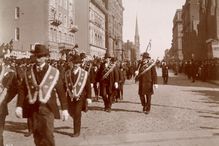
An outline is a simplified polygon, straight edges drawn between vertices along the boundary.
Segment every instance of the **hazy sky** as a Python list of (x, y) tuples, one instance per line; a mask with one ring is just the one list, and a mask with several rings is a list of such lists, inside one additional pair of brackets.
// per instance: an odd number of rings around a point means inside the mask
[(145, 51), (150, 38), (152, 43), (150, 54), (154, 58), (158, 57), (163, 58), (165, 49), (169, 49), (171, 47), (172, 37), (173, 18), (177, 9), (182, 9), (183, 4), (184, 5), (186, 0), (123, 0), (123, 5), (125, 9), (124, 11), (123, 38), (124, 42), (128, 41), (126, 40), (134, 41), (134, 40), (136, 17), (137, 15), (138, 20), (138, 24), (140, 39), (140, 51), (141, 53)]

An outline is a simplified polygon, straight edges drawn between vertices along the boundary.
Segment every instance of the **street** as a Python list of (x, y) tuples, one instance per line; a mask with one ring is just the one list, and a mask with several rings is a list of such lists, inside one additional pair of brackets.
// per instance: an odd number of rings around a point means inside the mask
[[(159, 88), (155, 90), (155, 93), (152, 97), (152, 105), (151, 112), (147, 115), (142, 112), (142, 108), (138, 94), (138, 85), (132, 80), (126, 81), (124, 88), (124, 100), (113, 104), (111, 113), (104, 112), (102, 99), (89, 105), (90, 110), (86, 113), (83, 113), (81, 135), (77, 138), (73, 138), (69, 136), (73, 131), (73, 125), (71, 117), (65, 122), (58, 120), (55, 121), (55, 138), (57, 146), (98, 146), (121, 146), (125, 145), (131, 146), (140, 145), (149, 146), (154, 145), (158, 146), (181, 145), (201, 145), (199, 146), (208, 145), (215, 146), (219, 144), (219, 86), (217, 85), (205, 82), (197, 81), (193, 83), (185, 76), (181, 74), (176, 76), (170, 73), (169, 83), (167, 85), (163, 85), (160, 68), (157, 70), (159, 76), (158, 81)], [(4, 138), (6, 146), (29, 146), (34, 145), (32, 136), (28, 137), (23, 136), (27, 132), (26, 119), (17, 119), (14, 114), (16, 102), (15, 98), (9, 105), (9, 109), (10, 113), (6, 120), (6, 124), (4, 134)]]

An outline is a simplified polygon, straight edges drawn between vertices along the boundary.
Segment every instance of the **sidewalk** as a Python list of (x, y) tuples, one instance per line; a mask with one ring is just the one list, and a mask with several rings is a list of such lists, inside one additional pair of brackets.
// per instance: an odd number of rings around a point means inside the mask
[(219, 80), (210, 80), (207, 82), (214, 84), (219, 85)]
[[(218, 146), (219, 142), (219, 130), (198, 130), (196, 131), (178, 131), (156, 132), (152, 132), (137, 134), (112, 135), (92, 136), (85, 136), (81, 135), (80, 137), (76, 138), (72, 138), (67, 136), (59, 135), (55, 134), (56, 144), (58, 146), (209, 146)], [(24, 141), (17, 142), (12, 146), (32, 146), (33, 144), (33, 139), (31, 138), (27, 138), (29, 139), (24, 142)]]

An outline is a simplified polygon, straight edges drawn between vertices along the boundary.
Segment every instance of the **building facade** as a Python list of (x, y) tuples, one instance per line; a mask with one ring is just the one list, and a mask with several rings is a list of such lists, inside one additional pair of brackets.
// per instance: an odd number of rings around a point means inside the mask
[[(37, 42), (42, 43), (48, 46), (51, 52), (51, 58), (58, 58), (60, 57), (59, 53), (61, 49), (66, 48), (70, 48), (74, 46), (75, 42), (75, 32), (77, 31), (77, 27), (75, 25), (75, 13), (74, 9), (75, 5), (73, 0), (40, 0), (36, 1), (22, 0), (17, 1), (13, 0), (0, 0), (1, 5), (0, 6), (0, 30), (1, 34), (0, 42), (6, 42), (11, 39), (13, 39), (13, 49), (17, 51), (25, 52), (30, 50), (31, 45)], [(7, 17), (3, 16), (7, 13)]]
[(110, 55), (115, 57), (122, 61), (123, 57), (123, 52), (122, 47), (123, 41), (123, 13), (124, 9), (122, 4), (122, 0), (104, 0), (106, 1), (106, 5), (108, 12), (108, 14), (106, 18), (107, 19), (106, 34), (107, 41), (106, 42), (106, 47), (108, 48), (107, 52), (108, 51)]
[(202, 57), (206, 59), (219, 58), (219, 17), (219, 0), (201, 0), (200, 3), (200, 19), (199, 30), (199, 34), (201, 45), (202, 53), (206, 55)]
[(172, 57), (176, 60), (183, 60), (182, 47), (182, 35), (183, 37), (182, 32), (183, 28), (182, 21), (182, 10), (180, 9), (178, 9), (175, 14), (173, 21), (173, 27), (172, 31), (173, 33), (172, 37), (173, 35), (171, 50), (172, 48), (173, 55)]
[(78, 43), (79, 47), (79, 51), (86, 52), (86, 53), (91, 55), (92, 56), (96, 56), (103, 57), (107, 49), (106, 48), (106, 15), (108, 15), (108, 12), (106, 8), (106, 4), (104, 0), (75, 0), (76, 8), (75, 6), (76, 12), (76, 24), (78, 25), (79, 29), (79, 30), (76, 34), (76, 42)]
[(186, 0), (185, 4), (183, 5), (182, 12), (183, 33), (182, 42), (182, 48), (183, 58), (187, 60), (190, 59), (201, 59), (200, 54), (200, 46), (198, 38), (198, 25), (200, 20), (199, 17), (199, 9), (200, 5), (199, 0)]
[(136, 62), (136, 47), (134, 43), (128, 40), (127, 39), (127, 43), (126, 41), (123, 45), (124, 52), (123, 53), (124, 60), (132, 62), (132, 63)]

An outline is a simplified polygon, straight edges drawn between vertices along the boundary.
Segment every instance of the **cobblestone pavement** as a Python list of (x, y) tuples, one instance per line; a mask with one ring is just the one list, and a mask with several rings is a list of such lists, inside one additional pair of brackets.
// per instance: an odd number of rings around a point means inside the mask
[[(155, 90), (155, 93), (152, 98), (152, 108), (150, 114), (146, 115), (142, 112), (142, 108), (138, 94), (137, 96), (138, 86), (131, 80), (127, 81), (124, 90), (124, 97), (123, 101), (113, 104), (111, 113), (104, 112), (102, 99), (98, 102), (94, 102), (90, 105), (90, 109), (87, 113), (83, 113), (81, 134), (79, 138), (72, 138), (68, 135), (73, 132), (72, 118), (65, 122), (58, 120), (55, 121), (55, 133), (56, 143), (58, 146), (89, 145), (115, 145), (119, 146), (126, 145), (173, 145), (217, 145), (219, 142), (219, 89), (217, 85), (197, 81), (193, 83), (184, 76), (180, 74), (176, 76), (170, 73), (169, 85), (163, 85), (160, 76), (159, 79), (159, 88)], [(9, 146), (29, 146), (34, 145), (32, 136), (30, 137), (24, 137), (23, 134), (27, 132), (26, 119), (17, 119), (14, 114), (15, 105), (16, 99), (10, 104), (10, 114), (7, 118), (4, 135), (5, 139), (5, 143)], [(160, 70), (158, 70), (159, 76), (160, 74)]]

